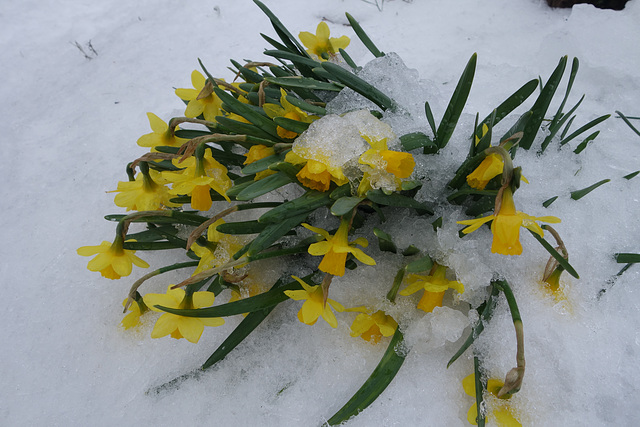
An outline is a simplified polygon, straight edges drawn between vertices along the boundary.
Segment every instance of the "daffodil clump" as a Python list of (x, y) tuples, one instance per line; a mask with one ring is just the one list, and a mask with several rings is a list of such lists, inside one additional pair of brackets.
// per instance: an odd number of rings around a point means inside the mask
[[(503, 268), (517, 268), (513, 257), (529, 257), (532, 250), (523, 246), (524, 238), (539, 242), (551, 258), (537, 283), (561, 301), (566, 284), (562, 272), (577, 278), (560, 233), (547, 224), (564, 224), (555, 216), (541, 214), (556, 198), (549, 199), (530, 214), (518, 210), (527, 191), (518, 156), (534, 147), (542, 153), (551, 140), (536, 146), (548, 103), (567, 62), (565, 56), (529, 112), (514, 120), (506, 135), (496, 136), (493, 127), (538, 90), (537, 79), (526, 84), (482, 121), (476, 119), (471, 136), (454, 132), (470, 90), (477, 60), (475, 53), (467, 65), (438, 126), (427, 100), (420, 130), (407, 133), (399, 123), (414, 116), (387, 93), (361, 78), (359, 68), (345, 50), (351, 42), (347, 36), (331, 37), (328, 23), (320, 22), (315, 33), (301, 32), (296, 39), (265, 5), (255, 0), (272, 22), (281, 41), (265, 37), (273, 49), (263, 52), (272, 59), (262, 61), (232, 62), (234, 74), (225, 79), (212, 76), (204, 66), (190, 75), (193, 88), (174, 91), (186, 106), (183, 115), (166, 121), (148, 112), (152, 132), (140, 137), (136, 143), (150, 151), (127, 164), (127, 179), (110, 185), (115, 204), (126, 212), (105, 217), (117, 223), (115, 240), (77, 249), (80, 256), (94, 256), (86, 267), (111, 280), (134, 274), (135, 279), (126, 294), (124, 329), (143, 328), (151, 320), (150, 338), (198, 341), (207, 338), (207, 328), (222, 326), (227, 316), (246, 315), (227, 341), (202, 365), (206, 369), (226, 356), (262, 322), (269, 322), (269, 313), (280, 304), (296, 309), (301, 328), (332, 328), (335, 334), (346, 334), (358, 339), (358, 343), (388, 346), (375, 374), (327, 424), (336, 425), (365, 409), (391, 381), (406, 357), (403, 333), (415, 319), (453, 309), (479, 319), (449, 364), (466, 354), (466, 363), (474, 362), (474, 374), (463, 380), (464, 390), (477, 400), (467, 420), (482, 425), (485, 414), (476, 410), (484, 395), (488, 399), (488, 418), (502, 425), (518, 426), (521, 412), (502, 400), (521, 389), (525, 372), (523, 327), (514, 292), (504, 278), (506, 271), (497, 268), (490, 283), (468, 287), (454, 265), (462, 265), (460, 253), (472, 250), (485, 257), (504, 257)], [(506, 297), (516, 333), (516, 365), (498, 385), (481, 366), (485, 355), (474, 343), (493, 313), (499, 295)], [(361, 107), (342, 112), (329, 108), (336, 95), (344, 91), (365, 100)], [(136, 253), (166, 250), (169, 262), (148, 272), (134, 269), (151, 267)], [(402, 218), (400, 225), (416, 242), (399, 249), (387, 217)], [(456, 243), (444, 251), (425, 245), (421, 236), (445, 237), (454, 227)], [(154, 290), (147, 279), (177, 270), (185, 272), (181, 281)], [(346, 14), (358, 38), (376, 58), (385, 58), (355, 19)], [(563, 116), (561, 109), (545, 126), (553, 134)], [(382, 287), (370, 278), (384, 279), (390, 269), (396, 276)], [(272, 280), (263, 275), (266, 265), (281, 276)], [(432, 226), (416, 228), (414, 218), (428, 219)], [(536, 177), (537, 185), (547, 177)]]

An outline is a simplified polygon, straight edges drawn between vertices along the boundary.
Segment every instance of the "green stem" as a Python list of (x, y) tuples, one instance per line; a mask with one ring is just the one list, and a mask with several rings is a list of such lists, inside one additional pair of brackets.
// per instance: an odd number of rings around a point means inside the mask
[(400, 286), (403, 280), (406, 270), (405, 266), (404, 268), (399, 269), (394, 279), (393, 284), (391, 289), (386, 296), (389, 301), (393, 303), (395, 300)]

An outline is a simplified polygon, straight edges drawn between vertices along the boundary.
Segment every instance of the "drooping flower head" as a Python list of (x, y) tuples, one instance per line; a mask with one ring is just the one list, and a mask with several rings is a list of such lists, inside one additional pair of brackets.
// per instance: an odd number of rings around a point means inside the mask
[(364, 196), (368, 190), (381, 188), (385, 191), (396, 191), (401, 189), (401, 185), (402, 179), (407, 178), (411, 175), (415, 167), (415, 161), (413, 157), (410, 153), (388, 150), (387, 143), (388, 138), (377, 139), (368, 135), (363, 134), (362, 136), (369, 144), (371, 148), (366, 151), (360, 156), (359, 161), (362, 170), (364, 174), (358, 189), (358, 194)]
[(144, 211), (151, 210), (158, 210), (167, 207), (178, 207), (182, 205), (169, 201), (172, 197), (169, 192), (169, 188), (165, 184), (167, 181), (163, 178), (161, 173), (147, 167), (145, 162), (141, 162), (141, 171), (136, 177), (135, 181), (122, 181), (118, 182), (117, 189), (112, 191), (119, 193), (115, 196), (114, 203), (120, 207), (125, 207), (127, 211), (132, 210)]
[[(281, 96), (280, 101), (280, 105), (269, 103), (264, 104), (263, 108), (265, 112), (270, 118), (281, 117), (301, 122), (308, 123), (318, 119), (318, 116), (309, 115), (298, 107), (291, 104), (286, 98), (286, 91), (281, 88), (280, 90)], [(285, 139), (293, 139), (298, 136), (298, 133), (285, 129), (278, 125), (277, 130), (278, 136)]]
[(335, 55), (340, 49), (344, 49), (350, 44), (350, 39), (346, 36), (342, 36), (339, 38), (330, 37), (330, 31), (328, 25), (322, 20), (317, 27), (315, 35), (309, 32), (299, 32), (299, 38), (305, 47), (307, 47), (307, 52), (313, 57), (317, 57), (319, 60), (324, 61)]
[[(156, 115), (150, 112), (147, 113), (147, 114), (152, 132), (144, 135), (137, 140), (137, 144), (142, 147), (152, 147), (152, 151), (155, 151), (155, 147), (160, 146), (164, 146), (179, 147), (185, 143), (187, 139), (176, 137), (175, 134), (170, 131), (167, 123), (166, 123)], [(175, 130), (180, 130), (177, 126)]]
[(324, 272), (336, 276), (343, 276), (345, 272), (345, 265), (348, 253), (351, 253), (357, 259), (367, 265), (376, 265), (375, 260), (366, 254), (360, 249), (356, 248), (356, 244), (364, 247), (368, 247), (368, 241), (364, 238), (360, 237), (352, 242), (348, 241), (349, 220), (343, 219), (335, 235), (331, 236), (326, 230), (303, 223), (304, 227), (323, 236), (326, 240), (311, 244), (308, 249), (309, 254), (316, 256), (324, 255), (318, 268)]
[(191, 75), (193, 89), (186, 89), (180, 88), (175, 90), (176, 95), (185, 101), (189, 101), (185, 113), (185, 117), (195, 118), (202, 114), (207, 121), (215, 121), (215, 116), (222, 116), (222, 102), (213, 91), (214, 87), (213, 83), (209, 81), (198, 71), (194, 70)]
[(409, 274), (405, 279), (409, 284), (405, 289), (400, 292), (400, 295), (407, 296), (412, 294), (420, 290), (424, 289), (425, 292), (417, 305), (418, 308), (426, 312), (432, 312), (435, 307), (441, 307), (445, 291), (450, 288), (454, 289), (459, 293), (464, 293), (464, 286), (461, 282), (455, 281), (449, 281), (446, 277), (446, 267), (441, 265), (436, 265), (432, 275)]
[[(136, 295), (131, 303), (128, 308), (129, 313), (122, 319), (121, 324), (126, 330), (139, 325), (141, 315), (149, 310), (140, 294), (136, 291)], [(129, 300), (128, 298), (123, 301), (123, 306), (126, 307)]]
[(360, 312), (351, 325), (351, 336), (355, 337), (359, 336), (366, 341), (374, 343), (378, 343), (383, 336), (388, 337), (393, 335), (398, 325), (395, 319), (381, 310), (372, 313), (365, 307), (354, 307), (345, 311), (353, 311)]
[(202, 158), (198, 158), (198, 149), (195, 156), (191, 156), (181, 162), (177, 159), (172, 160), (174, 165), (185, 169), (175, 172), (163, 172), (163, 177), (174, 184), (169, 194), (178, 195), (191, 195), (191, 207), (201, 211), (206, 211), (210, 209), (212, 204), (212, 199), (210, 193), (210, 188), (221, 195), (228, 201), (231, 201), (225, 192), (233, 185), (227, 174), (227, 168), (212, 157), (211, 151), (206, 149)]
[(291, 276), (302, 285), (303, 290), (289, 290), (284, 292), (288, 297), (294, 300), (305, 300), (298, 314), (298, 319), (303, 323), (310, 325), (315, 324), (320, 315), (333, 328), (337, 328), (337, 320), (331, 308), (332, 306), (336, 311), (341, 312), (345, 310), (343, 305), (331, 299), (327, 299), (325, 305), (323, 291), (320, 285), (311, 286), (297, 276)]
[[(505, 383), (498, 379), (489, 379), (487, 382), (487, 389), (489, 395), (485, 401), (489, 407), (488, 417), (491, 422), (501, 427), (523, 427), (514, 415), (508, 401), (512, 395), (508, 394), (498, 398), (498, 393)], [(475, 380), (475, 374), (472, 374), (464, 378), (462, 382), (463, 388), (466, 394), (474, 398), (476, 397)], [(474, 403), (469, 410), (467, 414), (467, 419), (470, 424), (477, 425), (477, 418), (478, 412), (476, 403)]]
[[(275, 154), (275, 149), (261, 144), (251, 146), (249, 150), (245, 155), (246, 159), (243, 164), (246, 165), (250, 164), (267, 157), (271, 156)], [(277, 172), (272, 170), (268, 169), (257, 173), (254, 179), (255, 181), (265, 178), (265, 177), (276, 173)]]
[(151, 310), (165, 313), (157, 320), (151, 335), (152, 338), (159, 338), (168, 335), (176, 339), (184, 338), (193, 343), (198, 342), (204, 330), (204, 326), (218, 327), (226, 322), (221, 318), (187, 317), (164, 312), (154, 306), (157, 305), (177, 309), (194, 309), (212, 306), (215, 300), (215, 293), (205, 291), (188, 294), (181, 288), (172, 289), (170, 284), (166, 294), (148, 294), (144, 295), (144, 302)]
[(90, 261), (87, 266), (88, 270), (93, 271), (100, 272), (103, 277), (115, 280), (132, 273), (132, 264), (142, 268), (148, 268), (149, 264), (135, 255), (136, 250), (128, 250), (123, 248), (123, 241), (121, 236), (117, 236), (113, 243), (104, 240), (100, 245), (94, 246), (84, 246), (77, 249), (77, 253), (82, 256), (87, 256), (98, 255)]
[(524, 227), (543, 237), (544, 233), (542, 229), (535, 221), (541, 221), (551, 223), (558, 223), (562, 221), (558, 218), (553, 216), (533, 217), (517, 210), (516, 212), (512, 190), (507, 186), (502, 193), (502, 199), (498, 213), (481, 218), (459, 221), (458, 224), (469, 225), (461, 231), (465, 234), (473, 232), (489, 221), (493, 221), (491, 225), (491, 231), (493, 235), (493, 240), (491, 248), (491, 252), (506, 255), (520, 255), (522, 252), (522, 246), (519, 240), (520, 227)]

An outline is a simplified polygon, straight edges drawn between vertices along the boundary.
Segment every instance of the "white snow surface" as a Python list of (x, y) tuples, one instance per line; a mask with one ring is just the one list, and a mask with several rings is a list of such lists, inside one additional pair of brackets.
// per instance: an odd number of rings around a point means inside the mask
[[(337, 330), (320, 321), (311, 327), (297, 321), (298, 302), (285, 302), (241, 345), (214, 369), (158, 393), (146, 392), (199, 366), (241, 320), (229, 317), (223, 327), (207, 328), (198, 345), (170, 338), (151, 339), (152, 315), (134, 332), (121, 329), (122, 303), (132, 282), (148, 271), (134, 268), (133, 275), (113, 282), (85, 269), (88, 259), (75, 254), (78, 247), (112, 240), (115, 226), (100, 217), (124, 211), (113, 205), (113, 194), (104, 194), (126, 178), (125, 164), (147, 151), (134, 142), (149, 130), (146, 111), (166, 119), (183, 114), (183, 105), (173, 92), (174, 87), (190, 87), (190, 74), (200, 57), (212, 74), (232, 80), (228, 59), (267, 60), (260, 52), (268, 46), (258, 33), (276, 36), (266, 16), (250, 0), (109, 2), (5, 0), (0, 10), (0, 45), (2, 49), (0, 100), (4, 122), (2, 168), (8, 181), (2, 188), (2, 295), (0, 309), (7, 323), (0, 329), (0, 426), (243, 425), (278, 426), (320, 425), (340, 408), (369, 376), (386, 349), (349, 336), (350, 317), (340, 315)], [(495, 270), (501, 272), (515, 290), (525, 327), (527, 369), (522, 390), (509, 401), (525, 426), (633, 425), (640, 416), (640, 311), (639, 268), (635, 265), (612, 283), (621, 266), (612, 257), (613, 252), (640, 252), (640, 177), (628, 181), (621, 177), (640, 168), (640, 138), (614, 116), (599, 126), (600, 135), (580, 156), (571, 153), (581, 137), (559, 150), (554, 142), (543, 156), (518, 154), (516, 161), (529, 181), (516, 195), (517, 208), (534, 216), (555, 215), (564, 221), (558, 227), (581, 279), (562, 276), (568, 301), (560, 305), (540, 290), (539, 282), (548, 254), (526, 232), (522, 232), (523, 257), (507, 257), (490, 253), (491, 234), (485, 227), (460, 240), (456, 221), (466, 218), (459, 209), (446, 209), (443, 227), (433, 234), (430, 217), (391, 215), (383, 227), (402, 248), (414, 243), (450, 267), (467, 290), (460, 299), (425, 316), (413, 310), (417, 298), (400, 298), (395, 308), (383, 301), (399, 263), (398, 257), (377, 251), (373, 238), (367, 252), (388, 269), (363, 266), (333, 283), (331, 297), (348, 306), (363, 303), (385, 309), (405, 327), (408, 356), (398, 375), (377, 401), (346, 424), (350, 426), (463, 426), (473, 399), (464, 393), (460, 381), (474, 369), (469, 351), (447, 370), (446, 363), (469, 331), (466, 304), (479, 305)], [(373, 59), (346, 24), (345, 11), (354, 15), (383, 52), (395, 52), (405, 65), (395, 64), (396, 76), (368, 75), (403, 106), (406, 114), (385, 118), (397, 135), (418, 130), (428, 131), (421, 107), (429, 99), (438, 122), (467, 60), (477, 51), (478, 64), (471, 94), (457, 131), (435, 166), (418, 158), (418, 173), (429, 177), (419, 196), (428, 201), (433, 189), (442, 189), (465, 155), (475, 113), (485, 116), (526, 81), (541, 76), (546, 80), (562, 55), (580, 58), (580, 69), (568, 106), (586, 94), (573, 127), (616, 110), (640, 117), (640, 0), (631, 0), (624, 11), (607, 11), (583, 4), (568, 10), (552, 10), (541, 0), (386, 1), (382, 10), (358, 0), (264, 1), (292, 32), (314, 31), (321, 18), (327, 20), (333, 36), (348, 35), (353, 40), (347, 51), (360, 66)], [(515, 364), (515, 340), (507, 303), (502, 299), (478, 344), (487, 373), (502, 378)], [(568, 193), (609, 177), (612, 181), (577, 202)], [(145, 292), (160, 292), (181, 276), (167, 274), (145, 286)], [(154, 267), (167, 262), (167, 254), (138, 253)], [(547, 210), (540, 203), (554, 195), (560, 196)], [(370, 284), (367, 295), (352, 291), (363, 283)], [(548, 111), (556, 112), (559, 95)]]

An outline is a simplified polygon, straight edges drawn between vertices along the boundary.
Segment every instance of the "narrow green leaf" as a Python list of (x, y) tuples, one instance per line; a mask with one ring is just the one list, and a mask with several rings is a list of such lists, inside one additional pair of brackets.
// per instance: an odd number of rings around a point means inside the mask
[(157, 242), (123, 242), (123, 248), (127, 250), (141, 250), (146, 251), (161, 250), (174, 249), (184, 247), (171, 242), (163, 242), (165, 241)]
[(403, 343), (403, 336), (399, 329), (396, 329), (387, 349), (380, 362), (371, 375), (363, 385), (343, 407), (327, 421), (327, 425), (337, 425), (356, 415), (370, 405), (386, 388), (390, 384), (402, 365), (405, 359), (405, 355), (401, 354), (399, 349)]
[(275, 15), (271, 11), (268, 7), (258, 0), (254, 0), (254, 3), (265, 13), (272, 23), (272, 24), (277, 31), (282, 40), (290, 49), (299, 51), (303, 55), (308, 56), (304, 48)]
[(610, 182), (610, 179), (604, 179), (586, 188), (579, 190), (578, 190), (571, 192), (571, 198), (574, 200), (578, 200), (597, 188), (602, 185), (606, 183)]
[[(534, 79), (526, 83), (499, 105), (495, 110), (495, 117), (493, 121), (493, 127), (520, 105), (534, 92), (538, 85), (538, 81)], [(490, 113), (476, 128), (476, 134), (479, 138), (482, 136), (482, 125), (490, 123), (492, 115)]]
[(313, 190), (309, 190), (301, 196), (293, 200), (283, 203), (279, 206), (263, 214), (258, 221), (261, 223), (278, 223), (285, 219), (302, 215), (307, 215), (318, 208), (329, 204), (331, 200), (327, 192), (321, 192)]
[(245, 175), (249, 175), (266, 170), (272, 165), (283, 161), (286, 154), (289, 150), (287, 151), (269, 156), (265, 157), (247, 165), (240, 171)]
[[(497, 111), (494, 109), (490, 116), (486, 119), (488, 123), (482, 123), (487, 126), (487, 132), (482, 136), (482, 128), (480, 131), (480, 136), (478, 136), (477, 131), (477, 127), (473, 137), (473, 148), (474, 146), (473, 154), (483, 151), (490, 147), (493, 134), (493, 128)], [(476, 145), (475, 143), (476, 138), (480, 138), (479, 139)]]
[(482, 373), (480, 367), (480, 362), (478, 357), (474, 355), (474, 375), (475, 383), (476, 403), (477, 413), (476, 422), (478, 427), (485, 427), (485, 415), (481, 408), (483, 408), (483, 396), (486, 389), (486, 385), (482, 378)]
[(425, 114), (430, 127), (434, 136), (434, 138), (437, 134), (437, 128), (433, 114), (429, 103), (426, 100), (425, 105)]
[(616, 114), (618, 114), (620, 118), (622, 118), (625, 123), (639, 136), (640, 136), (640, 131), (632, 125), (632, 124), (629, 119), (629, 118), (619, 111), (615, 110)]
[(405, 269), (406, 272), (411, 273), (429, 272), (433, 266), (433, 262), (430, 256), (426, 255), (413, 261), (406, 266)]
[[(586, 96), (584, 94), (569, 112), (565, 114), (558, 114), (563, 117), (556, 121), (554, 116), (554, 122), (549, 128), (549, 134), (542, 143), (540, 152), (544, 152), (548, 145), (557, 133), (567, 120), (569, 120), (569, 122), (562, 133), (561, 139), (563, 139), (576, 116), (572, 116), (572, 115), (582, 102)], [(571, 120), (568, 119), (571, 118)]]
[(400, 137), (401, 144), (406, 151), (410, 151), (418, 148), (429, 147), (437, 147), (434, 141), (428, 136), (421, 132), (413, 132), (415, 133), (406, 134)]
[(289, 51), (293, 52), (290, 48), (282, 44), (270, 37), (260, 32), (260, 36), (266, 41), (278, 50), (287, 51)]
[(164, 239), (164, 233), (170, 233), (174, 235), (179, 231), (176, 228), (170, 225), (165, 225), (158, 227), (154, 227), (144, 231), (135, 233), (131, 233), (127, 234), (125, 240), (133, 239), (137, 242), (150, 242)]
[(272, 120), (279, 126), (289, 131), (296, 132), (294, 133), (300, 134), (307, 130), (310, 124), (311, 123), (307, 123), (291, 119), (284, 117), (276, 117)]
[(342, 90), (343, 86), (330, 82), (325, 82), (305, 77), (285, 77), (279, 78), (273, 77), (269, 77), (264, 80), (276, 85), (287, 88), (300, 88), (310, 90), (324, 90), (338, 92)]
[(415, 199), (395, 193), (388, 195), (379, 190), (373, 190), (368, 192), (366, 197), (373, 202), (382, 205), (407, 208), (413, 208), (419, 211), (422, 211), (430, 215), (434, 214), (433, 213), (432, 209), (424, 203), (416, 201)]
[(475, 52), (468, 62), (459, 80), (444, 114), (436, 133), (436, 143), (439, 148), (446, 146), (452, 135), (468, 98), (474, 77), (477, 59), (477, 55)]
[(217, 226), (216, 230), (221, 233), (233, 235), (239, 235), (260, 233), (265, 229), (267, 225), (260, 223), (256, 220), (250, 221), (227, 222)]
[(223, 103), (231, 109), (231, 112), (238, 114), (246, 119), (254, 125), (273, 137), (280, 139), (276, 132), (277, 125), (269, 118), (257, 112), (247, 104), (241, 102), (226, 92), (216, 87), (214, 91)]
[(354, 74), (344, 69), (338, 65), (330, 62), (323, 62), (322, 67), (343, 84), (349, 87), (373, 102), (384, 110), (389, 109), (394, 111), (396, 107), (392, 99), (373, 86)]
[(262, 195), (270, 192), (291, 182), (290, 178), (285, 173), (279, 173), (265, 177), (258, 181), (253, 182), (236, 195), (236, 200), (244, 201), (251, 200)]
[(562, 132), (560, 137), (561, 141), (566, 135), (576, 117), (574, 114), (569, 120)]
[(575, 154), (578, 154), (584, 150), (591, 141), (592, 141), (599, 135), (600, 131), (596, 131), (583, 140), (577, 147), (574, 151)]
[(269, 224), (251, 243), (247, 251), (247, 255), (251, 258), (267, 248), (295, 227), (305, 220), (309, 213), (306, 212), (300, 215), (284, 219), (280, 222)]
[(288, 102), (297, 107), (307, 112), (321, 116), (326, 115), (326, 109), (320, 106), (310, 104), (305, 101), (298, 98), (294, 96), (288, 95), (287, 94), (286, 98)]
[(412, 256), (417, 254), (421, 252), (420, 251), (416, 246), (412, 245), (408, 246), (402, 253), (403, 256)]
[(341, 48), (339, 48), (339, 52), (342, 57), (345, 61), (354, 71), (358, 71), (360, 69), (359, 68), (345, 50)]
[(629, 180), (633, 178), (639, 174), (640, 174), (640, 170), (634, 172), (624, 176), (623, 178)]
[(543, 206), (546, 208), (548, 208), (558, 197), (559, 196), (556, 196), (552, 197), (543, 202)]
[(509, 130), (501, 137), (500, 141), (504, 141), (510, 138), (516, 134), (523, 131), (528, 121), (532, 115), (532, 111), (527, 111), (519, 117), (519, 118)]
[(342, 197), (335, 201), (330, 210), (334, 216), (340, 216), (345, 215), (352, 211), (364, 198), (347, 196), (346, 197)]
[(392, 239), (390, 235), (382, 230), (374, 226), (373, 231), (377, 238), (378, 238), (379, 248), (382, 251), (397, 253), (397, 248)]
[(599, 117), (595, 119), (584, 125), (580, 128), (567, 137), (560, 141), (560, 146), (564, 145), (577, 136), (589, 129), (593, 127), (607, 119), (612, 115), (608, 114)]
[(640, 261), (640, 254), (632, 253), (617, 253), (616, 252), (615, 257), (617, 263), (639, 263)]
[(555, 93), (566, 68), (567, 56), (563, 56), (554, 71), (540, 93), (531, 110), (533, 113), (524, 130), (524, 135), (519, 146), (527, 150), (530, 149), (533, 142)]
[(346, 16), (354, 31), (358, 37), (365, 46), (376, 58), (384, 56), (384, 53), (379, 50), (371, 40), (366, 33), (359, 24), (349, 13), (345, 13)]
[[(557, 260), (560, 265), (571, 275), (575, 278), (579, 280), (579, 276), (576, 271), (563, 256), (556, 251), (546, 240), (533, 231), (529, 230), (530, 232), (541, 244), (550, 254), (553, 258)], [(546, 227), (543, 224), (542, 228)]]

